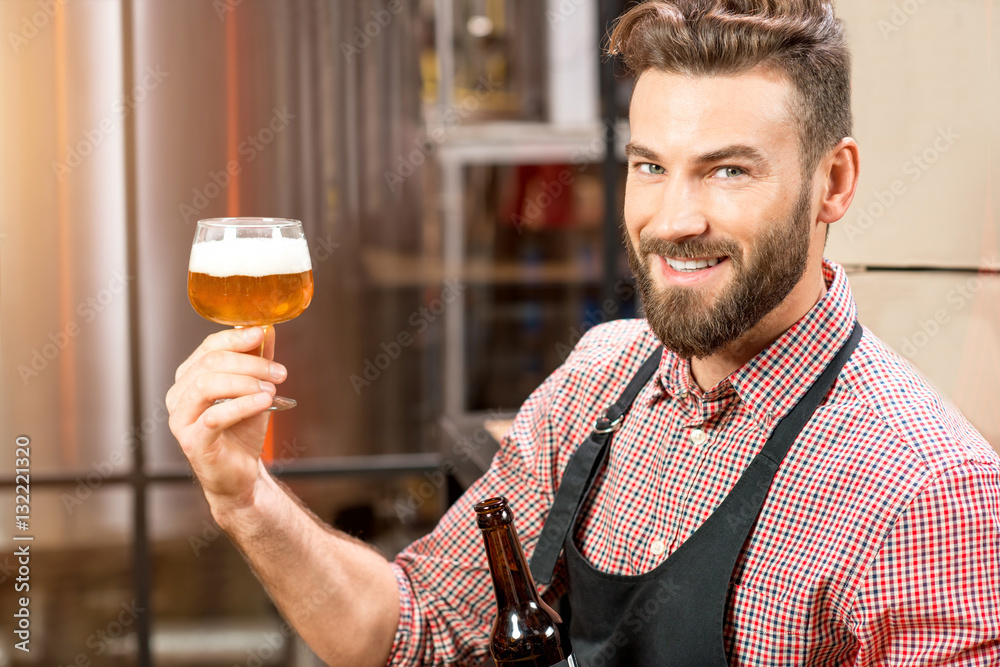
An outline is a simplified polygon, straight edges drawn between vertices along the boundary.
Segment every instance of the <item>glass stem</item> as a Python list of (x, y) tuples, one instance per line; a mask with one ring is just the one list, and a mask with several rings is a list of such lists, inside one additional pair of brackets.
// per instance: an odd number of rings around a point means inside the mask
[[(257, 356), (263, 358), (264, 348), (266, 341), (266, 337), (268, 328), (273, 325), (268, 325), (259, 325), (263, 330), (264, 334), (264, 338), (257, 352)], [(234, 325), (234, 328), (239, 329), (246, 328), (244, 325)]]
[(261, 325), (262, 330), (263, 328), (264, 336), (262, 342), (258, 351), (258, 356), (263, 358), (264, 350), (264, 346), (265, 346), (268, 329), (271, 325)]

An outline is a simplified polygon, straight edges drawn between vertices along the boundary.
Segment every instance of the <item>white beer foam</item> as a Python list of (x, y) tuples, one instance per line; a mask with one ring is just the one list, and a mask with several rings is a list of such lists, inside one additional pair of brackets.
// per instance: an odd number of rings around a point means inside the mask
[(258, 277), (273, 275), (302, 273), (311, 270), (311, 262), (306, 239), (279, 238), (231, 238), (194, 244), (190, 255), (189, 271), (217, 277), (228, 277), (238, 275)]

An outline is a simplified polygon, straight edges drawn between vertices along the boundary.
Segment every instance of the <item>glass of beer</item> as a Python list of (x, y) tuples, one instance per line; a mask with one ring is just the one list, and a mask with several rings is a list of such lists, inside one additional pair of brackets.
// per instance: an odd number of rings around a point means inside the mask
[[(310, 303), (313, 293), (313, 278), (311, 260), (301, 221), (274, 218), (218, 218), (198, 221), (190, 258), (188, 277), (188, 297), (195, 311), (210, 321), (239, 328), (251, 326), (267, 327), (296, 318)], [(298, 404), (293, 399), (275, 396), (269, 410), (286, 410)], [(258, 354), (263, 356), (263, 343)]]

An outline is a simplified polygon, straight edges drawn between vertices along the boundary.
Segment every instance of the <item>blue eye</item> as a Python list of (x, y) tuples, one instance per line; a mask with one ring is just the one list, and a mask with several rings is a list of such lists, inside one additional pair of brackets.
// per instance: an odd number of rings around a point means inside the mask
[(651, 163), (640, 163), (638, 166), (639, 170), (645, 173), (653, 175), (661, 175), (665, 173), (665, 169), (658, 165)]
[(718, 174), (723, 174), (723, 178), (735, 178), (744, 175), (746, 172), (742, 168), (729, 166), (720, 168), (715, 172)]

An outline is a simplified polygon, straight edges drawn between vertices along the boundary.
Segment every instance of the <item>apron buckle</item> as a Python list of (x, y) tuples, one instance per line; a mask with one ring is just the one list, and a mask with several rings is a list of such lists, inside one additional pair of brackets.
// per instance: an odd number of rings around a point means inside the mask
[(598, 434), (607, 434), (615, 432), (620, 429), (625, 417), (624, 413), (619, 415), (615, 420), (610, 420), (606, 410), (604, 411), (598, 419), (593, 431)]

